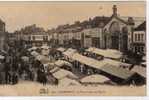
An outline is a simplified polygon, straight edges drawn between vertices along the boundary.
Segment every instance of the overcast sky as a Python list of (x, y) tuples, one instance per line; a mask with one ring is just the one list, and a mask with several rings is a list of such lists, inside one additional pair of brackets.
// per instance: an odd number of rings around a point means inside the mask
[(11, 32), (27, 25), (36, 24), (41, 27), (43, 27), (46, 29), (48, 29), (56, 27), (57, 25), (64, 24), (71, 24), (75, 21), (78, 20), (82, 21), (93, 17), (96, 16), (111, 16), (112, 12), (112, 7), (115, 3), (116, 4), (118, 9), (118, 14), (119, 12), (120, 16), (129, 16), (144, 17), (145, 15), (145, 2), (0, 2), (0, 17), (6, 24), (6, 30), (10, 32)]

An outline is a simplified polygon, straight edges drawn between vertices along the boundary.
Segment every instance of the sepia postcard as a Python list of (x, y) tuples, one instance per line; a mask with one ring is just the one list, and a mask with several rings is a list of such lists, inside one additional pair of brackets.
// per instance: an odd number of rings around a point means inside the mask
[(0, 96), (146, 96), (146, 1), (93, 1), (66, 1), (56, 1), (58, 2), (50, 1), (37, 2), (25, 1), (16, 1), (0, 2), (0, 91)]

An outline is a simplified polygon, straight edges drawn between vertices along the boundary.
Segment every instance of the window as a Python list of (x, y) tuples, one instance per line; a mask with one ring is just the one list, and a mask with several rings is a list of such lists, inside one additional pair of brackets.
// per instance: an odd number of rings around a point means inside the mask
[(120, 32), (120, 26), (118, 22), (114, 21), (114, 23), (113, 21), (109, 29), (111, 34), (115, 36), (118, 36)]
[(135, 45), (135, 52), (137, 52), (137, 47)]
[(129, 39), (129, 44), (131, 41), (129, 37)]
[(141, 40), (143, 43), (144, 39), (144, 34), (141, 34)]
[(135, 41), (137, 41), (137, 34), (135, 34)]
[(0, 27), (0, 31), (4, 31), (5, 29), (5, 28), (4, 24), (1, 24)]
[(128, 28), (126, 26), (122, 28), (122, 31), (123, 35), (127, 35), (128, 33)]
[(140, 52), (140, 46), (138, 46), (137, 49), (138, 51), (136, 52)]
[(43, 36), (43, 40), (46, 41), (48, 40), (48, 36)]
[(48, 40), (48, 36), (45, 36), (45, 40)]
[(29, 41), (31, 40), (31, 36), (28, 37)]
[(32, 39), (35, 40), (35, 36), (32, 36)]
[(142, 40), (140, 38), (140, 34), (138, 34), (138, 41)]
[(141, 46), (141, 50), (139, 51), (144, 52), (144, 48), (145, 47)]

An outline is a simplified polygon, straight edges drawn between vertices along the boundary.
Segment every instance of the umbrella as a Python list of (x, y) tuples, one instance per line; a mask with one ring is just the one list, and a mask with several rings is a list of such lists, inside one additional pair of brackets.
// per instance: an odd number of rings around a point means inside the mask
[(29, 61), (29, 57), (25, 56), (22, 56), (21, 59), (27, 62)]
[(42, 49), (41, 54), (47, 56), (49, 55), (49, 49)]
[(33, 48), (29, 48), (28, 51), (30, 51), (38, 49), (37, 47), (31, 47)]
[(49, 46), (45, 45), (41, 46), (42, 49), (49, 49)]
[(5, 57), (1, 55), (0, 54), (0, 59), (4, 59)]
[(43, 60), (43, 56), (42, 55), (38, 55), (37, 54), (36, 59), (40, 61), (42, 58)]
[(49, 58), (42, 55), (39, 55), (35, 58), (38, 60), (43, 64), (47, 64), (51, 61), (50, 60)]
[(7, 52), (3, 50), (0, 50), (0, 53), (7, 54)]
[(40, 55), (39, 54), (38, 52), (34, 51), (33, 52), (32, 50), (31, 55), (36, 56)]
[(86, 78), (81, 79), (81, 82), (84, 83), (103, 83), (110, 80), (110, 79), (104, 76), (96, 74), (88, 76), (84, 77)]
[(57, 51), (63, 52), (67, 49), (60, 47), (56, 49), (59, 50)]

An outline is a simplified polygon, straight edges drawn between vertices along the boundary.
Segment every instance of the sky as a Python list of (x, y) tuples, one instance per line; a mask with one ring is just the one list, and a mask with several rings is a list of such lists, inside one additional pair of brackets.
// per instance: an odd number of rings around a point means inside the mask
[(87, 20), (96, 16), (111, 16), (112, 12), (112, 7), (115, 3), (117, 5), (118, 13), (121, 16), (143, 17), (145, 17), (146, 13), (145, 7), (146, 8), (145, 2), (120, 2), (103, 2), (99, 1), (101, 2), (0, 2), (0, 19), (4, 21), (6, 25), (6, 29), (8, 32), (12, 32), (28, 25), (37, 24), (37, 26), (45, 28), (45, 30), (57, 27), (57, 25), (67, 24), (71, 24), (75, 21), (79, 20), (80, 21)]

